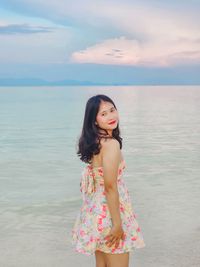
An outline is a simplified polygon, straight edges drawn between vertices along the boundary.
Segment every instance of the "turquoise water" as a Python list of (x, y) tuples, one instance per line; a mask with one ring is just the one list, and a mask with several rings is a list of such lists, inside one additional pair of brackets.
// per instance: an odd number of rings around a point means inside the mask
[(80, 173), (84, 165), (76, 155), (76, 145), (81, 130), (86, 100), (91, 96), (98, 93), (106, 94), (113, 99), (119, 109), (121, 134), (123, 138), (123, 152), (127, 165), (125, 177), (132, 199), (133, 205), (145, 239), (146, 247), (133, 253), (132, 262), (138, 266), (148, 267), (187, 266), (200, 266), (200, 258), (197, 252), (197, 248), (200, 244), (200, 216), (199, 212), (200, 170), (200, 86), (132, 86), (122, 87), (113, 87), (0, 87), (0, 228), (0, 234), (2, 241), (0, 246), (2, 250), (0, 262), (0, 266), (60, 266), (78, 266), (80, 262), (86, 266), (94, 266), (93, 259), (83, 255), (77, 255), (69, 243), (69, 234), (81, 202), (81, 196), (79, 191)]

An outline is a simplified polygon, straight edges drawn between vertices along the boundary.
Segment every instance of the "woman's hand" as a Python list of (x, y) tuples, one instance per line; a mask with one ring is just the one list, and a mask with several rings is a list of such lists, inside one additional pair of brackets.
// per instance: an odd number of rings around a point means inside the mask
[(119, 245), (120, 239), (124, 240), (125, 239), (125, 235), (123, 230), (122, 227), (123, 226), (117, 226), (113, 225), (109, 233), (104, 239), (107, 240), (106, 243), (106, 245), (110, 247), (114, 244), (116, 249)]

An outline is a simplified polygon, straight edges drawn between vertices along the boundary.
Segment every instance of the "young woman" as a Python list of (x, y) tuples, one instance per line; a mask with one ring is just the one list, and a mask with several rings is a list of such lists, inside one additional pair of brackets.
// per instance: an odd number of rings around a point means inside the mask
[(123, 173), (126, 165), (122, 152), (122, 138), (120, 137), (119, 122), (119, 115), (116, 107), (113, 101), (106, 95), (99, 94), (92, 97), (87, 101), (82, 131), (78, 144), (78, 154), (81, 160), (87, 164), (83, 171), (80, 186), (80, 190), (82, 194), (83, 202), (72, 229), (72, 242), (77, 252), (87, 255), (95, 255), (96, 261), (96, 267), (128, 267), (129, 263), (129, 252), (136, 248), (141, 248), (145, 246), (142, 234), (132, 207), (130, 196), (123, 177)]

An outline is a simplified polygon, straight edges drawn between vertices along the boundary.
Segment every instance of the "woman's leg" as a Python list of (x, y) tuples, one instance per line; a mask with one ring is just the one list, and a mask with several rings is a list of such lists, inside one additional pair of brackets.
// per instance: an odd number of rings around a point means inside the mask
[(96, 263), (96, 267), (107, 267), (106, 262), (105, 253), (97, 250), (95, 252)]
[(128, 267), (129, 265), (129, 252), (125, 253), (119, 254), (114, 254), (106, 253), (104, 254), (106, 259), (107, 267)]

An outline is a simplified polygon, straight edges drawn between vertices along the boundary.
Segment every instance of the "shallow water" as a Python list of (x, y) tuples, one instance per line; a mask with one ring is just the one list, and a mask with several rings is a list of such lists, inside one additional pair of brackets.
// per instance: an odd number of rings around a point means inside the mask
[(112, 97), (118, 108), (120, 116), (120, 127), (123, 139), (123, 152), (127, 167), (124, 176), (130, 192), (134, 209), (144, 237), (146, 248), (132, 252), (130, 266), (157, 267), (177, 267), (200, 266), (200, 256), (196, 249), (200, 247), (200, 216), (199, 211), (200, 199), (199, 195), (200, 185), (199, 175), (200, 167), (200, 142), (199, 138), (200, 126), (200, 86), (131, 86), (129, 87), (16, 87), (0, 88), (0, 215), (0, 266), (25, 267), (46, 266), (50, 267), (79, 266), (94, 266), (94, 257), (78, 254), (73, 249), (70, 244), (69, 235), (77, 212), (81, 204), (81, 196), (79, 190), (80, 173), (84, 165), (76, 155), (76, 143), (81, 130), (85, 104), (89, 97), (98, 93), (104, 93)]

